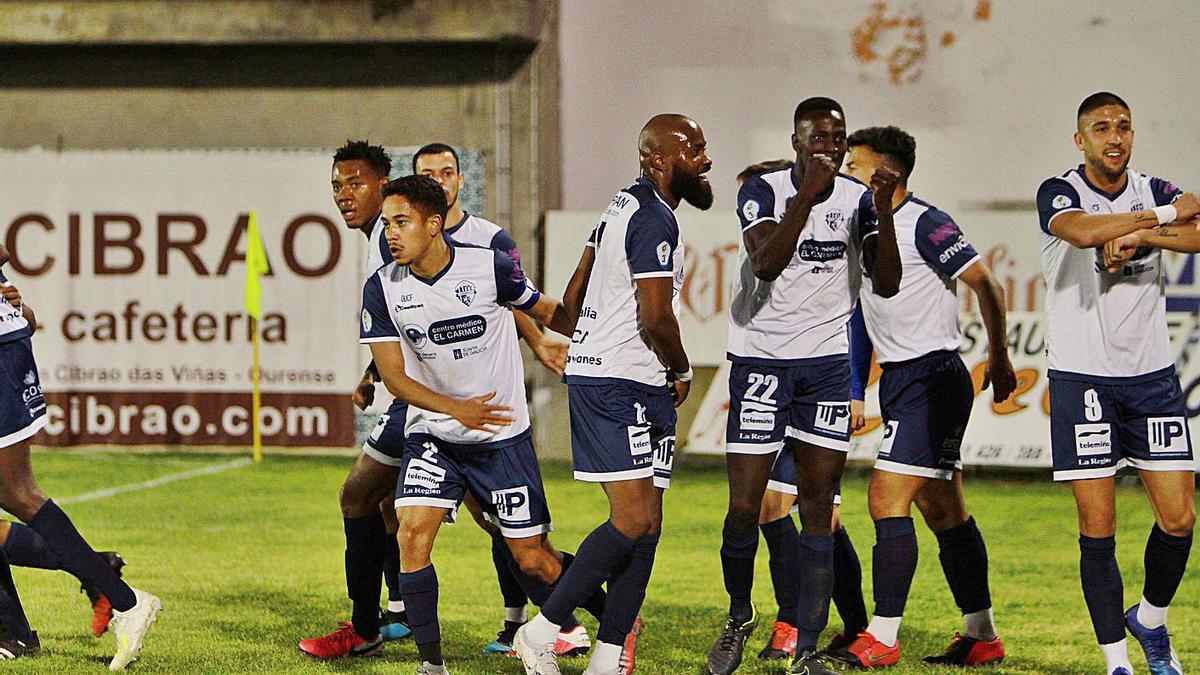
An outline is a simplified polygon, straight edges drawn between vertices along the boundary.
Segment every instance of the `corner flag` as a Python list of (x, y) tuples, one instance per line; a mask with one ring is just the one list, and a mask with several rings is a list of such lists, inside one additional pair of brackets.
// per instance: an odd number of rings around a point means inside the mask
[(262, 448), (260, 423), (261, 407), (261, 378), (259, 362), (259, 333), (257, 324), (262, 316), (261, 295), (261, 276), (270, 272), (269, 264), (258, 225), (256, 211), (252, 209), (249, 215), (247, 232), (248, 238), (246, 257), (245, 296), (244, 303), (246, 312), (250, 318), (252, 341), (252, 437), (254, 462), (262, 461)]

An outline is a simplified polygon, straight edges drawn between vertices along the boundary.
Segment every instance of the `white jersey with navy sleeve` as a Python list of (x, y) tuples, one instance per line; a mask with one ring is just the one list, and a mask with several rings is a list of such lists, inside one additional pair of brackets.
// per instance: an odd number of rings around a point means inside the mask
[(1118, 272), (1110, 273), (1104, 268), (1101, 249), (1079, 249), (1050, 232), (1051, 222), (1062, 213), (1109, 214), (1134, 212), (1172, 203), (1183, 193), (1169, 182), (1128, 170), (1126, 185), (1118, 194), (1109, 194), (1088, 182), (1082, 166), (1042, 182), (1037, 197), (1042, 237), (1042, 263), (1047, 288), (1046, 309), (1048, 362), (1050, 371), (1102, 377), (1133, 377), (1162, 370), (1174, 364), (1168, 338), (1161, 250), (1144, 247)]
[(445, 229), (445, 233), (455, 241), (461, 243), (498, 250), (506, 254), (520, 266), (520, 255), (515, 242), (511, 236), (505, 229), (494, 223), (478, 216), (464, 213), (463, 218), (454, 226)]
[(798, 248), (778, 278), (768, 283), (753, 276), (743, 234), (766, 220), (781, 221), (799, 187), (793, 170), (786, 168), (752, 177), (738, 191), (738, 214), (743, 235), (739, 240), (739, 272), (734, 281), (729, 324), (728, 357), (735, 362), (767, 361), (781, 365), (802, 363), (813, 358), (848, 354), (847, 323), (858, 295), (861, 276), (861, 242), (877, 232), (877, 223), (869, 189), (854, 179), (838, 173), (830, 190), (815, 200), (799, 239)]
[(656, 387), (666, 386), (666, 369), (640, 335), (635, 281), (643, 278), (666, 277), (673, 279), (673, 311), (678, 318), (684, 270), (684, 251), (675, 214), (648, 179), (641, 178), (613, 198), (587, 242), (595, 251), (595, 259), (568, 356), (566, 379), (568, 384), (597, 384), (613, 379)]
[[(958, 324), (957, 278), (981, 258), (949, 215), (910, 195), (894, 212), (893, 218), (902, 267), (902, 279), (898, 293), (887, 299), (872, 292), (862, 292), (860, 302), (871, 340), (880, 363), (894, 363), (916, 358), (938, 351), (958, 351), (961, 342)], [(868, 277), (867, 288), (872, 284)]]
[(503, 252), (451, 242), (451, 262), (435, 279), (424, 279), (394, 262), (382, 268), (365, 283), (360, 343), (401, 342), (407, 375), (435, 392), (459, 400), (496, 392), (491, 404), (512, 407), (513, 424), (494, 434), (468, 429), (452, 417), (410, 405), (404, 434), (428, 434), (448, 443), (492, 448), (525, 436), (531, 426), (526, 404), (523, 369), (514, 325), (508, 307), (527, 309), (537, 302), (541, 294), (528, 283), (519, 267)]
[[(6, 301), (0, 300), (0, 343), (6, 343), (22, 339), (32, 335), (32, 328), (24, 317), (21, 310), (15, 307)], [(6, 286), (10, 284), (2, 269), (0, 269), (0, 286)]]

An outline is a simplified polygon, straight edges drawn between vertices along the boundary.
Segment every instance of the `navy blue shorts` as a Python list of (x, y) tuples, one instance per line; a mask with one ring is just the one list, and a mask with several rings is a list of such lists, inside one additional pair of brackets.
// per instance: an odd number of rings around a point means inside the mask
[(961, 471), (960, 448), (974, 402), (974, 391), (970, 374), (957, 353), (952, 351), (940, 351), (902, 362), (882, 364), (883, 372), (880, 382), (879, 397), (884, 428), (875, 468), (887, 472), (951, 481), (955, 471)]
[(380, 417), (371, 433), (365, 441), (362, 449), (363, 453), (382, 464), (399, 468), (403, 463), (406, 419), (408, 406), (406, 402), (399, 399), (395, 399), (384, 414)]
[[(776, 456), (767, 485), (767, 489), (795, 496), (799, 494), (796, 484), (797, 476), (794, 454), (785, 447)], [(839, 485), (834, 497), (834, 504), (839, 506), (842, 502), (840, 492), (840, 478)], [(792, 510), (797, 510), (795, 505)]]
[(654, 486), (665, 489), (669, 487), (676, 440), (676, 416), (671, 393), (667, 388), (652, 389), (634, 384), (607, 383), (593, 385), (571, 384), (568, 388), (574, 474), (576, 480), (602, 483), (653, 477)]
[(537, 458), (528, 432), (523, 436), (496, 449), (489, 450), (445, 443), (427, 434), (414, 434), (405, 440), (403, 463), (397, 485), (396, 507), (417, 506), (431, 506), (454, 510), (469, 491), (480, 504), (486, 518), (499, 528), (504, 537), (512, 539), (529, 537), (547, 533), (553, 529)]
[(36, 363), (34, 359), (30, 337), (0, 343), (0, 449), (15, 445), (31, 437), (47, 424), (46, 405), (43, 395)]
[(730, 399), (726, 436), (726, 452), (744, 454), (775, 454), (782, 448), (786, 437), (795, 438), (803, 442), (843, 452), (849, 452), (849, 396), (850, 376), (848, 360), (844, 355), (803, 365), (781, 366), (767, 365), (757, 362), (732, 363), (729, 377)]
[(1054, 481), (1109, 477), (1126, 465), (1141, 470), (1164, 471), (1194, 471), (1196, 467), (1191, 443), (1184, 397), (1173, 367), (1134, 378), (1103, 378), (1051, 372), (1049, 384)]

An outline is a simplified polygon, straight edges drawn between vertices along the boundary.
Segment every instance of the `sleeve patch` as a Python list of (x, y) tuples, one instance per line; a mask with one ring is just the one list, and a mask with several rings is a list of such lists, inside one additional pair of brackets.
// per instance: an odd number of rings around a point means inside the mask
[(656, 251), (658, 259), (661, 265), (667, 266), (670, 260), (671, 248), (669, 242), (663, 241), (657, 247)]

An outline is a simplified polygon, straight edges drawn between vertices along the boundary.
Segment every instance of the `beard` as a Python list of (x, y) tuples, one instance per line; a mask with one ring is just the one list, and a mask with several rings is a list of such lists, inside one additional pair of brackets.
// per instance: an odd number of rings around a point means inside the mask
[(676, 167), (669, 184), (672, 193), (698, 209), (703, 210), (709, 209), (712, 205), (714, 198), (711, 186), (698, 175), (689, 174)]
[(1092, 169), (1101, 175), (1113, 180), (1119, 179), (1126, 171), (1131, 158), (1127, 152), (1124, 161), (1118, 169), (1110, 169), (1106, 163), (1103, 155), (1097, 158), (1088, 160), (1087, 162)]

